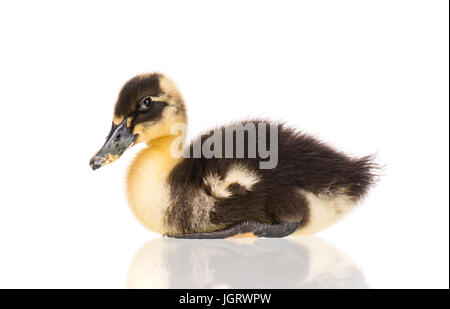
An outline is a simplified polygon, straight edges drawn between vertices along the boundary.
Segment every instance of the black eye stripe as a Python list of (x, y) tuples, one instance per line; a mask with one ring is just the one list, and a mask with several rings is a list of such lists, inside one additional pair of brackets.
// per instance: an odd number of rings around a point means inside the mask
[(168, 106), (168, 103), (164, 101), (153, 101), (151, 107), (148, 111), (149, 112), (139, 112), (137, 109), (133, 114), (132, 112), (133, 117), (131, 126), (133, 130), (135, 126), (136, 125), (142, 123), (154, 121), (161, 119), (163, 111), (166, 106)]

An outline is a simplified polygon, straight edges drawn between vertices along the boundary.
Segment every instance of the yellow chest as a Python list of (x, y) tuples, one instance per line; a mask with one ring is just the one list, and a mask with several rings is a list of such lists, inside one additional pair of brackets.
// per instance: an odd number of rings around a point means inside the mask
[(167, 182), (167, 178), (177, 161), (175, 160), (162, 149), (158, 147), (150, 147), (142, 150), (133, 161), (129, 169), (127, 177), (127, 196), (130, 207), (137, 218), (144, 226), (155, 232), (163, 234), (167, 232), (168, 228), (165, 223), (165, 214), (166, 210), (170, 205), (170, 188)]

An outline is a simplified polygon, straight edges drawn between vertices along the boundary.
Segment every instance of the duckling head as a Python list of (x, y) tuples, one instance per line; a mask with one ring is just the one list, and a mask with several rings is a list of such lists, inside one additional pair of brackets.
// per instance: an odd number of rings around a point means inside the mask
[(115, 106), (112, 127), (102, 148), (94, 155), (90, 161), (91, 168), (95, 170), (116, 160), (129, 148), (139, 143), (144, 142), (149, 144), (154, 140), (171, 135), (171, 127), (176, 123), (186, 123), (186, 112), (183, 100), (179, 91), (173, 82), (163, 75), (158, 73), (152, 73), (139, 75), (131, 79), (125, 84), (120, 92)]

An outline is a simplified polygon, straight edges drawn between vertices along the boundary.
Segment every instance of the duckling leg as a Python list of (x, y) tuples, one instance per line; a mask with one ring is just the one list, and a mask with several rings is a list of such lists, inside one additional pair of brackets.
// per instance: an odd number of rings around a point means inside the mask
[(174, 235), (166, 235), (170, 237), (184, 239), (219, 239), (228, 238), (251, 237), (266, 237), (275, 238), (284, 237), (289, 235), (296, 231), (300, 224), (300, 222), (283, 222), (279, 224), (266, 224), (254, 221), (246, 221), (231, 226), (223, 230), (217, 231)]

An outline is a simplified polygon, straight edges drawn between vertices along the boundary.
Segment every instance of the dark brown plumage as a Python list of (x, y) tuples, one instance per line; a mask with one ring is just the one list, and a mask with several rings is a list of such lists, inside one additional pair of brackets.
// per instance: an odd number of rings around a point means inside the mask
[[(372, 156), (353, 158), (341, 153), (312, 137), (298, 132), (278, 123), (278, 152), (279, 156), (277, 168), (271, 169), (260, 169), (258, 165), (262, 159), (257, 153), (255, 158), (248, 158), (248, 150), (246, 146), (244, 158), (225, 158), (225, 146), (223, 141), (222, 158), (186, 158), (175, 167), (169, 176), (169, 184), (171, 188), (171, 196), (174, 201), (173, 206), (168, 209), (168, 223), (175, 225), (184, 233), (200, 232), (192, 227), (190, 220), (193, 215), (190, 194), (203, 190), (211, 195), (211, 188), (203, 181), (206, 175), (214, 171), (222, 180), (231, 167), (237, 164), (257, 173), (262, 179), (249, 191), (245, 190), (238, 184), (231, 184), (230, 189), (233, 194), (231, 198), (215, 198), (214, 210), (209, 213), (211, 223), (224, 227), (247, 221), (255, 221), (268, 224), (279, 224), (283, 222), (299, 222), (301, 227), (308, 223), (309, 215), (309, 206), (304, 196), (298, 193), (299, 188), (313, 193), (317, 195), (326, 194), (330, 196), (342, 194), (342, 190), (355, 203), (361, 200), (374, 182), (376, 165)], [(249, 122), (254, 123), (258, 133), (258, 123), (265, 123), (270, 127), (270, 122), (265, 120), (242, 121), (243, 126)], [(203, 141), (211, 137), (212, 133), (201, 135), (198, 139)], [(269, 147), (269, 131), (266, 131), (267, 137), (267, 147)], [(248, 134), (245, 134), (245, 144), (248, 145)], [(225, 127), (220, 128), (224, 135)]]

